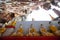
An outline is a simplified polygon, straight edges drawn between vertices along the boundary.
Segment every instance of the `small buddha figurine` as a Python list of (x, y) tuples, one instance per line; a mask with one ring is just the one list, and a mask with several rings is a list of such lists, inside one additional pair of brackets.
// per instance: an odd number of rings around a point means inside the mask
[(36, 31), (33, 25), (34, 24), (31, 24), (28, 32), (27, 36), (33, 36), (33, 32), (35, 32)]
[(36, 32), (36, 29), (35, 29), (33, 24), (32, 23), (29, 29), (29, 33), (30, 31), (31, 33)]
[(41, 26), (40, 30), (43, 36), (54, 36), (54, 35), (46, 30), (46, 27), (45, 29), (42, 23)]
[(18, 30), (17, 31), (17, 36), (23, 36), (23, 33), (24, 31), (21, 23), (20, 26)]
[(34, 25), (32, 23), (31, 26), (30, 25), (28, 36), (39, 36), (39, 35), (34, 27)]
[(49, 26), (50, 24), (49, 28), (56, 36), (60, 36), (60, 30), (57, 29), (56, 26), (51, 24), (51, 22), (49, 22)]

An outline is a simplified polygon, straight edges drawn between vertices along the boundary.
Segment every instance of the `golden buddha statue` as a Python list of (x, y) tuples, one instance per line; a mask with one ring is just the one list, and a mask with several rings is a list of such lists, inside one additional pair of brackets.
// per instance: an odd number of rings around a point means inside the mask
[(20, 26), (18, 30), (17, 31), (17, 36), (23, 36), (23, 33), (24, 31), (21, 23)]
[(29, 29), (29, 33), (30, 31), (31, 33), (36, 32), (36, 29), (35, 29), (33, 24), (32, 23)]
[(26, 35), (31, 36), (39, 36), (39, 35), (34, 27), (34, 25), (32, 23), (29, 29), (29, 33)]

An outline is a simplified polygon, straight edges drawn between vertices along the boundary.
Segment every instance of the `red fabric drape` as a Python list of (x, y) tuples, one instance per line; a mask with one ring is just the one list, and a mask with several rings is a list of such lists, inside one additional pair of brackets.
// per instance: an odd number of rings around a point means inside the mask
[(6, 25), (8, 26), (5, 26), (5, 28), (15, 28), (15, 26), (10, 25)]
[(44, 36), (38, 37), (19, 37), (15, 36), (17, 37), (0, 37), (0, 40), (60, 40), (60, 37), (55, 37), (57, 36), (54, 37), (50, 37), (52, 36), (48, 37), (42, 37)]

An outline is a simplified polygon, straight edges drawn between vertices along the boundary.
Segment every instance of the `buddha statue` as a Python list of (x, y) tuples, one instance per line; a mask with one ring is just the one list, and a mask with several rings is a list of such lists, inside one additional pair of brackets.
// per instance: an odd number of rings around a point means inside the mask
[(31, 33), (36, 32), (36, 29), (35, 29), (33, 24), (32, 23), (29, 29), (29, 33), (30, 31)]
[(17, 31), (17, 36), (23, 36), (23, 33), (24, 31), (21, 23), (20, 26), (18, 30)]
[(30, 25), (28, 36), (39, 36), (39, 33), (37, 33), (36, 29), (35, 29), (33, 24), (31, 24), (31, 27)]

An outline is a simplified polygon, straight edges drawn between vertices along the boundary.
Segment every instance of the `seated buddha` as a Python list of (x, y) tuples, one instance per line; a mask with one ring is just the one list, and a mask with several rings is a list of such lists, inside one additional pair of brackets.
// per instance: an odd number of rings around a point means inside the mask
[(43, 36), (53, 36), (53, 34), (47, 31), (46, 28), (44, 28), (43, 24), (41, 24), (40, 31), (41, 32)]
[(18, 30), (17, 31), (17, 36), (23, 36), (23, 33), (24, 31), (21, 23), (20, 26)]
[(48, 23), (50, 24), (49, 28), (55, 35), (60, 36), (60, 30), (57, 29), (56, 26), (51, 24), (51, 22)]
[(30, 29), (29, 27), (29, 32), (34, 33), (32, 32), (36, 32), (36, 30), (33, 25), (32, 23)]
[(28, 36), (39, 36), (39, 35), (34, 27), (34, 25), (32, 23), (31, 26), (30, 25)]

